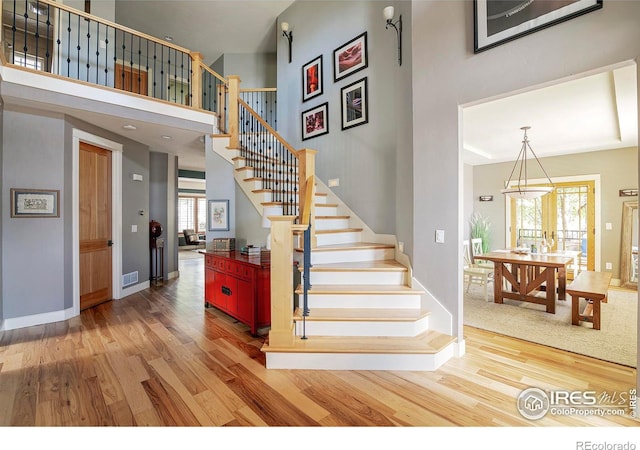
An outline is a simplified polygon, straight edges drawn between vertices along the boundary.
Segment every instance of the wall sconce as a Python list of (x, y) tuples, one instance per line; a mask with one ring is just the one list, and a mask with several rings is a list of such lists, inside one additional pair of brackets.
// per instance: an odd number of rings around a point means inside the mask
[(394, 24), (393, 20), (394, 14), (394, 6), (389, 6), (384, 8), (383, 13), (384, 19), (386, 20), (386, 24), (385, 28), (387, 29), (391, 26), (396, 30), (398, 42), (398, 62), (401, 67), (402, 63), (402, 15), (400, 15), (398, 20)]
[(637, 196), (638, 194), (638, 189), (623, 189), (619, 190), (619, 196), (622, 197), (626, 197)]
[(479, 197), (479, 201), (482, 202), (493, 201), (493, 195), (480, 195)]
[(292, 39), (293, 41), (292, 31), (289, 31), (289, 24), (286, 22), (282, 22), (281, 25), (281, 29), (283, 33), (283, 36), (287, 38), (289, 45), (289, 63), (293, 62), (292, 61)]

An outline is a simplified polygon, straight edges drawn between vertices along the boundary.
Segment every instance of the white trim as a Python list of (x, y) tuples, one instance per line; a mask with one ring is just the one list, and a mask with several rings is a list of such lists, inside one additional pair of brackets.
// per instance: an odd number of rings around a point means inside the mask
[(112, 294), (114, 299), (122, 298), (122, 291), (120, 279), (122, 271), (122, 158), (123, 145), (119, 143), (73, 128), (72, 182), (72, 240), (73, 254), (72, 258), (73, 278), (73, 307), (74, 315), (80, 315), (80, 279), (79, 256), (79, 161), (80, 141), (101, 147), (112, 152), (112, 236), (114, 244), (112, 254)]
[(177, 270), (168, 273), (167, 278), (168, 280), (172, 279), (180, 277), (179, 276), (179, 271)]
[(32, 315), (6, 319), (3, 321), (0, 327), (0, 331), (5, 331), (51, 323), (67, 320), (79, 314), (75, 312), (75, 304), (74, 307), (63, 310), (56, 311)]
[(136, 293), (144, 290), (150, 287), (150, 283), (147, 279), (147, 281), (139, 283), (135, 285), (125, 288), (122, 289), (120, 298), (123, 298)]
[[(601, 227), (601, 178), (600, 174), (588, 174), (581, 175), (558, 177), (553, 177), (553, 183), (593, 181), (595, 190), (595, 204), (594, 208), (595, 222), (595, 253), (594, 255), (595, 271), (601, 271), (601, 236), (602, 232)], [(510, 229), (511, 223), (510, 198), (505, 195), (505, 245), (508, 249), (511, 245), (510, 240), (511, 234)], [(549, 181), (545, 178), (527, 180), (533, 184), (544, 184)]]

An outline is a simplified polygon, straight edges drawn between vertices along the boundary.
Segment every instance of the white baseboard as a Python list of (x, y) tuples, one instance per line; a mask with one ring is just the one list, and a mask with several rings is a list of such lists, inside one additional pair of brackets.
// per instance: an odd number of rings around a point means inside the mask
[(57, 311), (15, 318), (5, 319), (2, 323), (1, 331), (7, 331), (15, 329), (63, 321), (74, 317), (73, 308), (68, 308), (68, 309)]
[(150, 287), (150, 283), (147, 279), (147, 281), (122, 289), (122, 296), (119, 298), (123, 298), (127, 296), (132, 295), (136, 293), (149, 288)]
[(461, 339), (454, 343), (454, 357), (459, 358), (465, 355), (466, 351), (466, 341), (463, 339)]
[(174, 278), (178, 278), (179, 276), (179, 271), (175, 270), (177, 271), (175, 271), (168, 273), (167, 279), (169, 280)]

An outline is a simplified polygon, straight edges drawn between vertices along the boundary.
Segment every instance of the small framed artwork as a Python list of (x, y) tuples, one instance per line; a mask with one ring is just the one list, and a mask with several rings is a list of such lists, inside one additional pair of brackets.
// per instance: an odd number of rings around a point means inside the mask
[(328, 116), (328, 101), (318, 106), (303, 112), (302, 113), (302, 140), (313, 138), (322, 135), (329, 133)]
[(364, 124), (368, 122), (368, 99), (367, 78), (365, 77), (341, 89), (341, 102), (342, 124), (342, 130)]
[(229, 231), (229, 200), (209, 200), (208, 205), (208, 231)]
[(597, 9), (601, 9), (603, 0), (579, 0), (545, 1), (517, 0), (508, 1), (494, 0), (474, 0), (474, 22), (475, 26), (474, 47), (474, 52), (477, 53), (570, 19)]
[(24, 189), (10, 188), (11, 202), (11, 218), (17, 218), (21, 217), (30, 218), (44, 218), (59, 217), (59, 190)]
[(356, 72), (366, 68), (368, 66), (367, 47), (367, 32), (365, 32), (351, 40), (333, 51), (334, 81), (337, 81)]
[(323, 90), (323, 68), (322, 66), (323, 58), (321, 54), (320, 56), (302, 66), (303, 92), (303, 102), (322, 94)]

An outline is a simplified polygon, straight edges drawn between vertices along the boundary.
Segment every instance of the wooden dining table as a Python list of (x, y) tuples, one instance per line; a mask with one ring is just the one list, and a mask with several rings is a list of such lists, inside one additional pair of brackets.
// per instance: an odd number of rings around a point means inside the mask
[[(568, 265), (575, 259), (570, 256), (563, 256), (540, 253), (520, 253), (507, 249), (505, 250), (496, 250), (477, 257), (494, 263), (494, 302), (502, 304), (504, 299), (508, 299), (545, 305), (547, 313), (555, 314), (556, 291), (558, 300), (566, 300), (566, 274)], [(545, 292), (545, 297), (538, 296), (539, 292)]]

